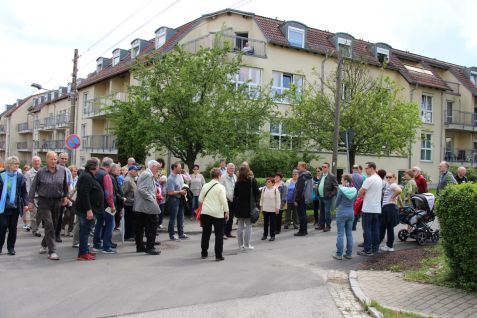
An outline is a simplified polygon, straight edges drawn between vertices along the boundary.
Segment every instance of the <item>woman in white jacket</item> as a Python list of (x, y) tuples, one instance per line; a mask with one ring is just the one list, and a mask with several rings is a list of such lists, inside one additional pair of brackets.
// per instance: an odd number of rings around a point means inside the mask
[(260, 207), (262, 211), (264, 216), (264, 232), (262, 237), (262, 241), (267, 239), (269, 230), (270, 230), (270, 241), (275, 241), (275, 232), (276, 228), (275, 221), (276, 218), (275, 215), (279, 214), (281, 200), (280, 197), (280, 193), (278, 189), (274, 187), (274, 179), (270, 177), (266, 181), (266, 185), (261, 192)]

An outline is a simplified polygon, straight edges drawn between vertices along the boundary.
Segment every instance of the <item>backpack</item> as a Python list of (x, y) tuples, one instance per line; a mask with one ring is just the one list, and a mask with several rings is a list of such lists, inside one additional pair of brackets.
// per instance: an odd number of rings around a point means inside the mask
[(314, 184), (313, 178), (311, 178), (305, 181), (304, 195), (304, 199), (306, 204), (309, 204), (313, 202), (313, 198)]

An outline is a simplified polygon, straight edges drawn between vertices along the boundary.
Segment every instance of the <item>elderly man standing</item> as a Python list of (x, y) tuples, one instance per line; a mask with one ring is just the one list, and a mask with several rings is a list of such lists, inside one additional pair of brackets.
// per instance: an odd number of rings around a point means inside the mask
[(457, 182), (452, 173), (448, 171), (449, 169), (449, 165), (446, 161), (442, 161), (439, 165), (439, 170), (440, 174), (439, 178), (439, 182), (437, 186), (437, 195), (441, 195), (440, 194), (445, 187), (449, 184), (457, 184)]
[(427, 181), (426, 180), (422, 173), (421, 167), (415, 166), (412, 169), (412, 171), (415, 175), (415, 181), (418, 189), (417, 193), (427, 193), (428, 191)]
[[(160, 251), (156, 250), (154, 246), (158, 222), (157, 216), (160, 214), (160, 209), (156, 199), (156, 188), (154, 176), (157, 175), (160, 168), (160, 163), (154, 160), (150, 160), (147, 165), (148, 168), (138, 177), (137, 186), (134, 197), (134, 210), (137, 214), (136, 221), (136, 233), (135, 237), (136, 241), (136, 252), (144, 252), (150, 255), (159, 255)], [(144, 248), (143, 239), (144, 230), (146, 235), (146, 245)]]
[[(37, 202), (38, 196), (36, 195), (32, 210), (25, 213), (25, 218), (27, 221), (29, 226), (31, 226), (32, 234), (37, 237), (41, 237), (41, 234), (39, 232), (40, 219), (37, 215)], [(27, 192), (30, 192), (31, 185), (37, 173), (41, 167), (41, 158), (38, 156), (34, 156), (32, 159), (32, 167), (29, 171), (25, 173), (26, 183)]]
[(220, 184), (221, 184), (225, 187), (229, 213), (229, 219), (225, 222), (224, 235), (224, 239), (230, 238), (234, 238), (237, 236), (232, 235), (233, 217), (234, 219), (233, 206), (234, 190), (237, 179), (235, 172), (235, 165), (232, 163), (227, 163), (226, 174), (221, 174), (220, 180)]
[(45, 254), (48, 248), (49, 260), (59, 260), (59, 256), (56, 252), (55, 237), (55, 227), (58, 217), (59, 209), (67, 204), (69, 191), (67, 183), (66, 168), (57, 164), (57, 155), (54, 151), (49, 151), (46, 156), (47, 163), (47, 167), (42, 168), (37, 172), (36, 176), (31, 185), (29, 195), (29, 210), (33, 209), (36, 195), (38, 194), (38, 214), (45, 227), (45, 233), (41, 245), (40, 254)]
[[(186, 190), (183, 191), (184, 181), (180, 173), (182, 168), (180, 163), (176, 162), (171, 165), (171, 173), (167, 180), (166, 187), (166, 191), (168, 196), (167, 200), (169, 216), (170, 216), (168, 227), (168, 231), (170, 240), (175, 241), (182, 239), (188, 239), (188, 237), (183, 231), (184, 215), (183, 206), (182, 202), (181, 197), (186, 195)], [(177, 229), (179, 238), (174, 237), (174, 229), (176, 218), (177, 220)]]
[(466, 176), (466, 172), (467, 172), (465, 167), (462, 166), (458, 168), (457, 172), (457, 176), (455, 176), (456, 182), (459, 184), (467, 183), (468, 181), (467, 177)]
[(113, 160), (106, 156), (102, 161), (101, 168), (97, 171), (95, 176), (103, 188), (105, 199), (103, 213), (97, 213), (97, 220), (94, 233), (93, 247), (93, 251), (96, 252), (102, 249), (102, 253), (109, 254), (114, 254), (117, 252), (112, 249), (112, 235), (114, 228), (114, 215), (116, 212), (114, 201), (115, 195), (112, 180), (109, 172), (113, 164)]
[(138, 175), (138, 171), (139, 167), (134, 165), (128, 167), (128, 173), (126, 177), (122, 186), (122, 190), (124, 195), (126, 199), (124, 206), (124, 239), (127, 241), (132, 239), (135, 235), (135, 215), (133, 211), (134, 202), (136, 187), (136, 179)]

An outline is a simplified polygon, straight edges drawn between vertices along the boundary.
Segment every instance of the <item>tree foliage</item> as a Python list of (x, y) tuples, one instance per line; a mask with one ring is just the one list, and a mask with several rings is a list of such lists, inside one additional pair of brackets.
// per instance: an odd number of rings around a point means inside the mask
[[(353, 142), (349, 149), (351, 165), (355, 163), (355, 156), (359, 154), (372, 154), (380, 156), (393, 154), (408, 155), (410, 144), (415, 141), (417, 128), (421, 126), (421, 121), (417, 104), (401, 100), (397, 94), (401, 91), (391, 79), (382, 75), (374, 78), (369, 71), (369, 66), (361, 62), (350, 60), (345, 60), (343, 68), (343, 95), (340, 105), (340, 112), (339, 129), (341, 133), (352, 129), (355, 134)], [(325, 86), (328, 90), (323, 91), (316, 83), (309, 83), (303, 88), (301, 93), (291, 92), (292, 102), (290, 112), (286, 115), (289, 119), (288, 124), (291, 127), (314, 147), (318, 150), (332, 150), (333, 144), (333, 131), (335, 119), (336, 73), (325, 80)]]
[[(198, 156), (217, 155), (232, 157), (245, 150), (256, 146), (260, 137), (259, 130), (269, 118), (272, 111), (273, 103), (266, 92), (251, 91), (248, 85), (237, 85), (233, 79), (240, 70), (241, 56), (229, 54), (230, 50), (227, 42), (218, 41), (222, 44), (209, 48), (201, 48), (195, 53), (191, 53), (179, 46), (168, 53), (150, 58), (147, 62), (136, 63), (132, 74), (140, 84), (130, 87), (127, 102), (116, 102), (116, 106), (111, 109), (111, 117), (115, 125), (114, 133), (119, 137), (123, 135), (131, 140), (138, 140), (137, 144), (147, 148), (167, 149), (176, 157), (182, 160), (191, 168)], [(134, 147), (132, 143), (126, 147)]]

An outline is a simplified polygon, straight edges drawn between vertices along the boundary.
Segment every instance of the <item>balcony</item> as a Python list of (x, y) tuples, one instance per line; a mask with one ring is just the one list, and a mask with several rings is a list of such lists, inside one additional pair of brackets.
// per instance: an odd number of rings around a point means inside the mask
[(0, 134), (5, 134), (6, 133), (5, 129), (5, 125), (0, 125)]
[(35, 141), (35, 149), (36, 149), (40, 152), (45, 152), (49, 151), (62, 152), (66, 151), (65, 142), (62, 138), (61, 140), (51, 140)]
[(445, 160), (451, 163), (458, 163), (463, 164), (467, 163), (468, 164), (473, 165), (477, 164), (477, 149), (463, 149), (456, 151), (457, 152), (450, 150), (446, 150), (444, 156), (444, 160)]
[(118, 152), (116, 144), (116, 137), (112, 135), (94, 135), (90, 136), (83, 136), (82, 141), (81, 148), (86, 151), (91, 153), (102, 154), (117, 154)]
[(68, 128), (70, 124), (70, 118), (69, 114), (63, 113), (56, 116), (56, 127), (59, 128)]
[(38, 131), (45, 130), (54, 130), (56, 125), (55, 124), (55, 117), (47, 117), (49, 118), (44, 118), (37, 120), (35, 120), (35, 129), (40, 130)]
[(446, 111), (445, 123), (446, 129), (458, 130), (473, 131), (477, 131), (477, 113), (469, 112), (465, 112), (457, 110)]
[(17, 142), (17, 151), (22, 152), (31, 152), (32, 150), (32, 143), (30, 142)]
[[(224, 34), (218, 37), (217, 34), (212, 33), (207, 35), (203, 36), (183, 44), (184, 49), (190, 52), (195, 53), (201, 48), (210, 48), (217, 45), (223, 47), (224, 43), (228, 42), (231, 48), (231, 52), (242, 52), (246, 55), (256, 57), (267, 58), (266, 51), (267, 46), (266, 42), (250, 38), (242, 37), (234, 35)], [(248, 41), (249, 45), (249, 50), (244, 49), (245, 45)]]
[(101, 117), (105, 117), (107, 113), (106, 108), (113, 105), (113, 101), (116, 100), (122, 101), (126, 101), (127, 97), (127, 93), (121, 92), (117, 93), (100, 97), (86, 101), (86, 103), (83, 107), (83, 114), (85, 118)]
[(28, 122), (26, 122), (18, 124), (18, 132), (19, 134), (26, 133), (32, 133), (32, 128), (33, 127), (29, 126)]

